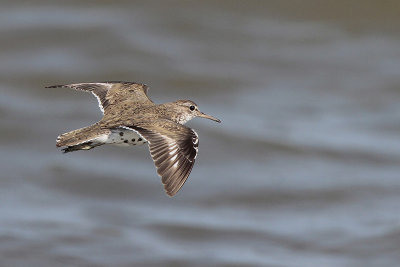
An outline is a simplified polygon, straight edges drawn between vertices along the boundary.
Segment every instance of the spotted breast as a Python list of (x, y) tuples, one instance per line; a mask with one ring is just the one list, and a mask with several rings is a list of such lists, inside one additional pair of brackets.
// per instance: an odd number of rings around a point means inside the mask
[(109, 133), (98, 136), (96, 139), (92, 140), (95, 143), (112, 144), (124, 146), (135, 145), (142, 145), (148, 142), (145, 138), (135, 131), (129, 130), (122, 128), (116, 128), (111, 130)]

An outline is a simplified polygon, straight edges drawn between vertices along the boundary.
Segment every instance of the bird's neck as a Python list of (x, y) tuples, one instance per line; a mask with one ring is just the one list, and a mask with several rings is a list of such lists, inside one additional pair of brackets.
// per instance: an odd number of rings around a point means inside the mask
[(182, 112), (181, 107), (178, 106), (173, 102), (170, 103), (159, 104), (160, 108), (162, 108), (165, 118), (169, 118), (168, 119), (180, 124), (184, 124), (193, 118), (193, 117), (189, 115), (192, 115), (185, 112)]

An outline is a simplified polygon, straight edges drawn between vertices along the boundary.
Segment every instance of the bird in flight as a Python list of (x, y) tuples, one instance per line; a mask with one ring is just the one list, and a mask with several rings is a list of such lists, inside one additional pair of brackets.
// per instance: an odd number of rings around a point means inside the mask
[(148, 86), (140, 83), (117, 81), (105, 82), (81, 83), (49, 86), (45, 88), (54, 88), (61, 87), (90, 92), (96, 97), (103, 115), (102, 119), (93, 125), (65, 133), (58, 136), (56, 145), (63, 148), (64, 153), (82, 150), (88, 150), (101, 145), (110, 144), (133, 146), (147, 143), (158, 174), (161, 178), (167, 195), (174, 196), (180, 189), (188, 178), (194, 164), (198, 151), (199, 139), (197, 133), (192, 129), (183, 124), (196, 117), (206, 118), (220, 123), (219, 119), (201, 112), (196, 104), (189, 100), (182, 100), (161, 104), (155, 104), (148, 96)]

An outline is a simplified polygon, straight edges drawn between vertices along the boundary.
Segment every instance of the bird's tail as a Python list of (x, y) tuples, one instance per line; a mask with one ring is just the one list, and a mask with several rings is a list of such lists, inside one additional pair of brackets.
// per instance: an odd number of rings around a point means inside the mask
[(67, 148), (63, 149), (64, 153), (80, 150), (87, 150), (102, 144), (102, 143), (95, 140), (103, 135), (108, 133), (108, 129), (101, 129), (98, 124), (94, 124), (94, 125), (68, 132), (58, 136), (56, 144), (57, 147), (67, 146)]

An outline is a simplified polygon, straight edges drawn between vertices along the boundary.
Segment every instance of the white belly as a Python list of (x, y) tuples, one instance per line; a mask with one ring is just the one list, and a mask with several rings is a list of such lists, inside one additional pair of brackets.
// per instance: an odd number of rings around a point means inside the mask
[(107, 135), (103, 135), (96, 138), (94, 141), (107, 144), (112, 144), (125, 146), (134, 145), (141, 145), (147, 143), (147, 142), (148, 141), (135, 131), (118, 128), (120, 129), (115, 129), (111, 130), (111, 134)]

